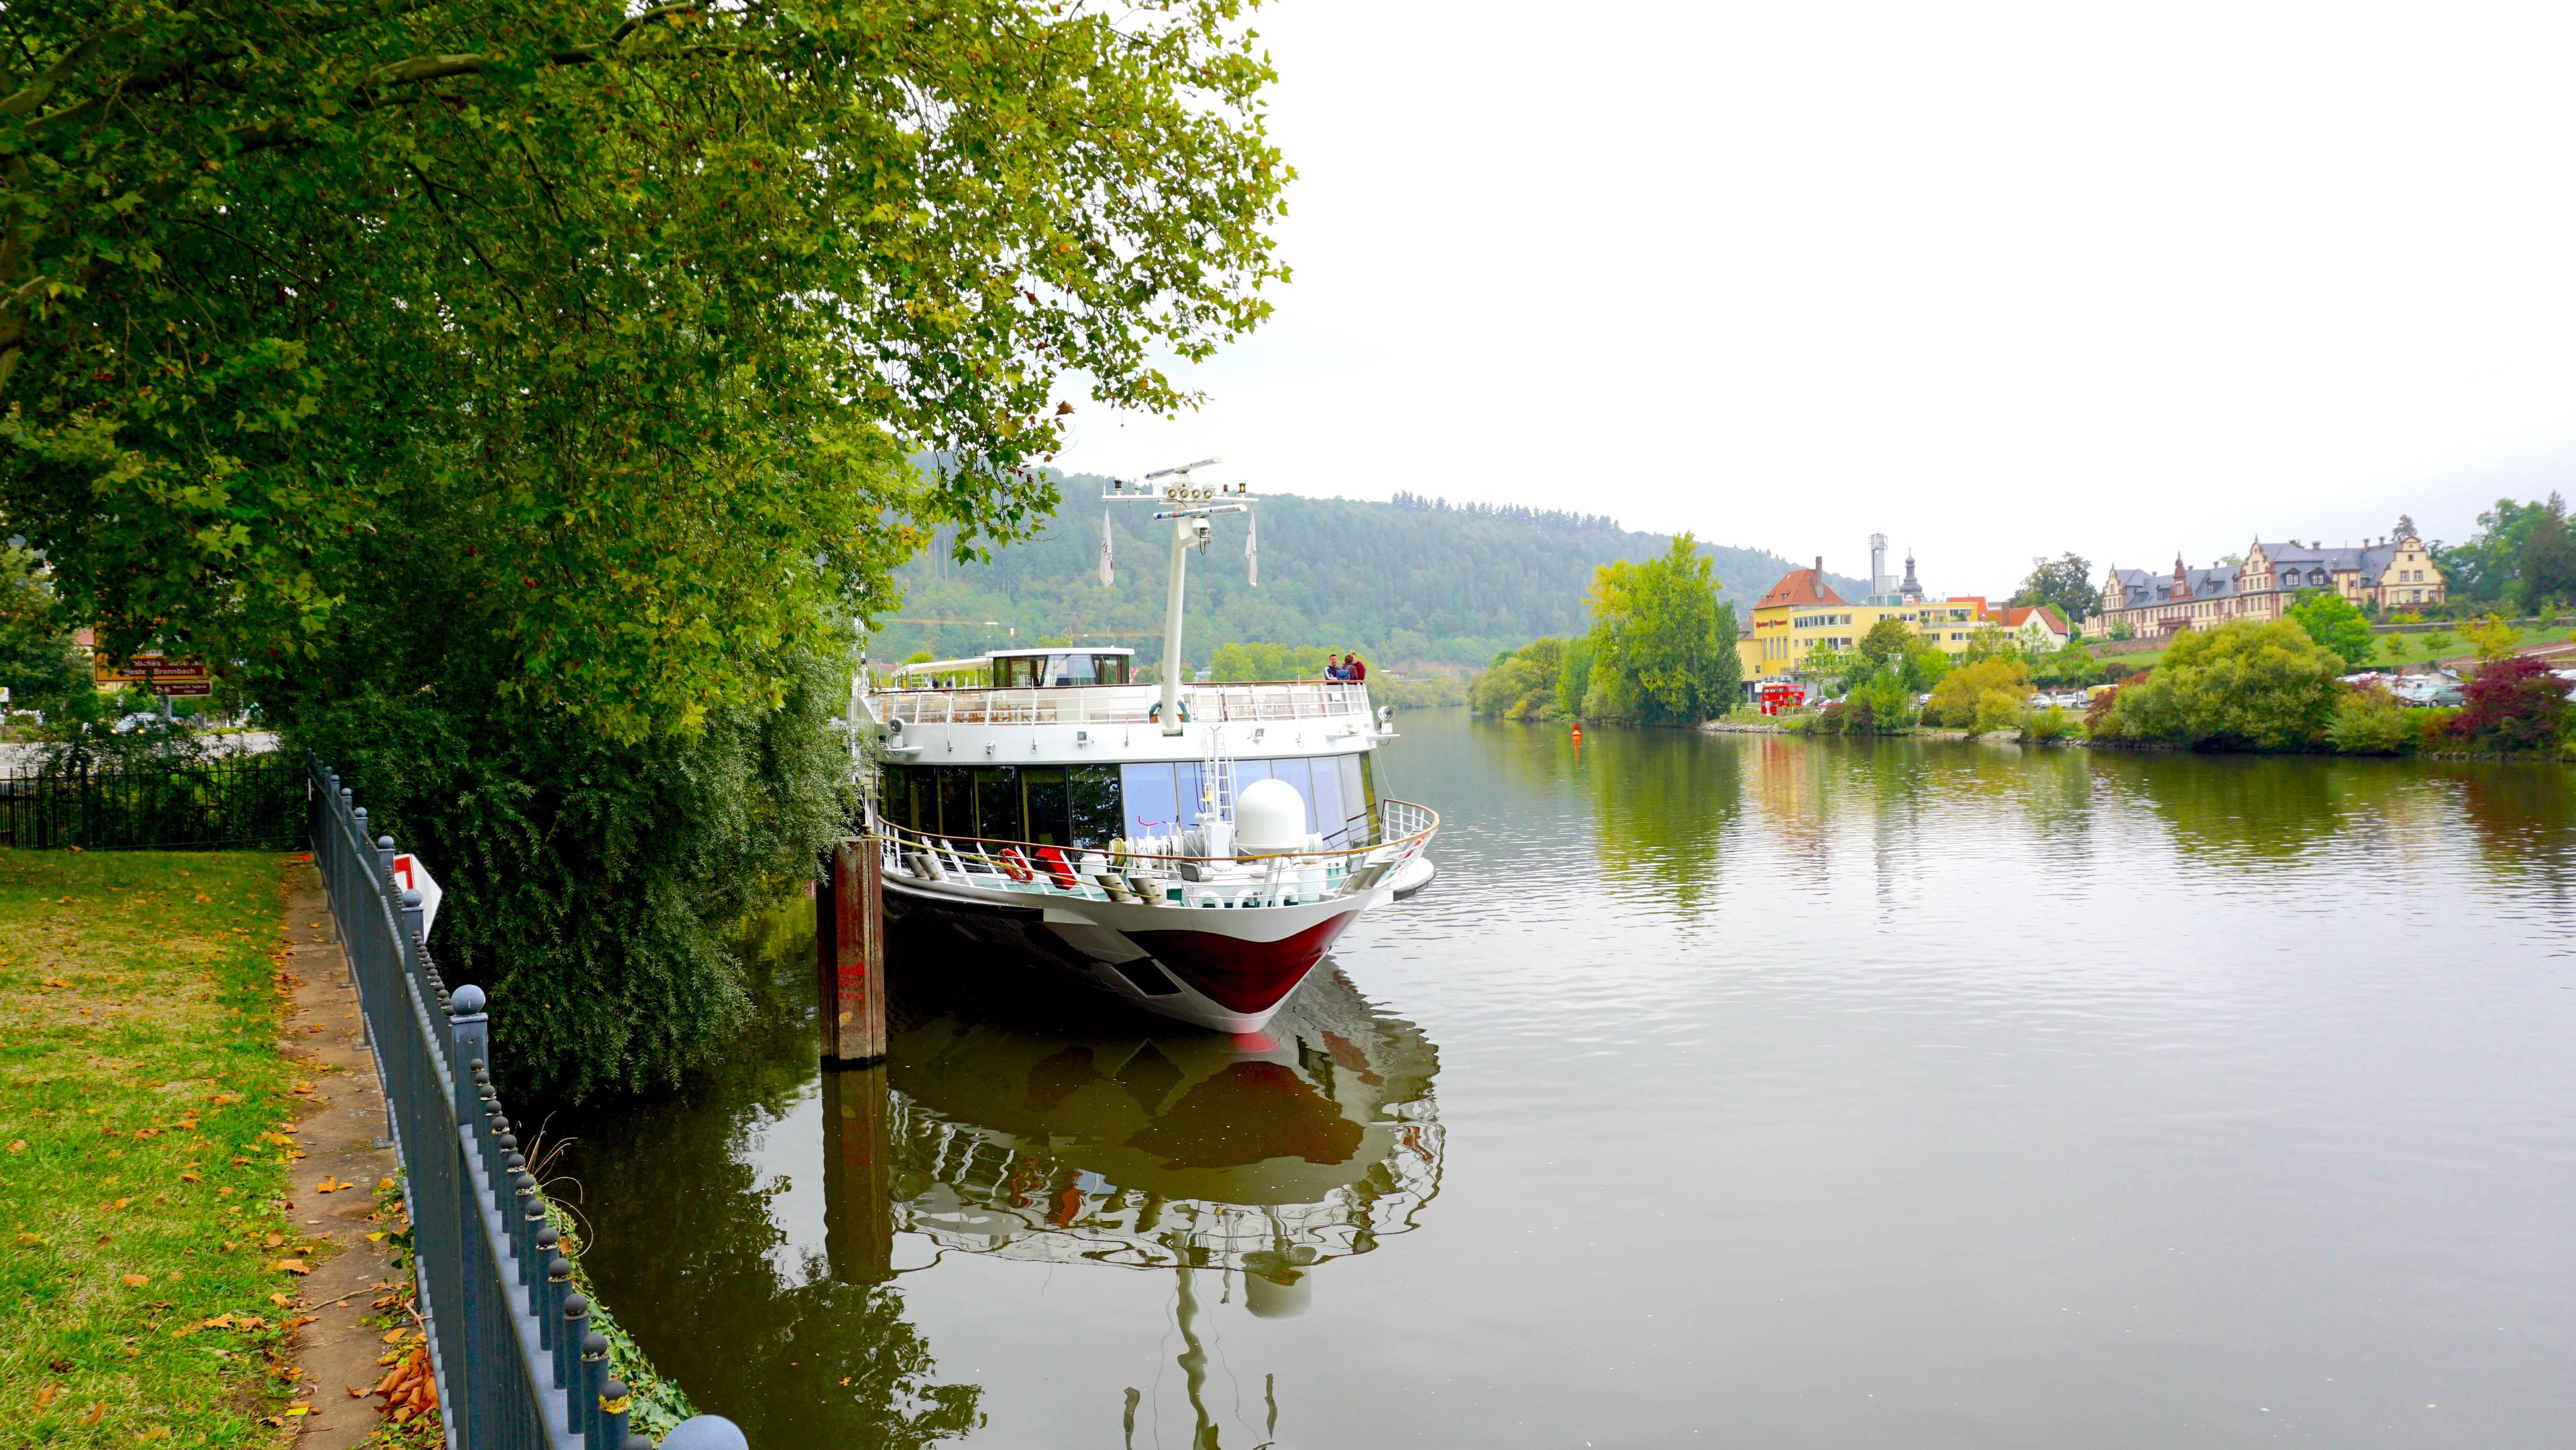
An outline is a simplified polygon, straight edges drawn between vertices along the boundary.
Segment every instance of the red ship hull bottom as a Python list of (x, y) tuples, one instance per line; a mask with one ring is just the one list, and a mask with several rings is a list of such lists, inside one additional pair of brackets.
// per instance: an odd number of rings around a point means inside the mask
[(1304, 979), (1358, 913), (1341, 913), (1291, 936), (1268, 942), (1249, 941), (1214, 933), (1184, 930), (1129, 933), (1130, 938), (1193, 990), (1233, 1012), (1249, 1015), (1265, 1014), (1276, 1008)]
[(919, 918), (943, 919), (971, 940), (1017, 951), (1062, 969), (1083, 984), (1150, 1012), (1221, 1033), (1257, 1032), (1298, 988), (1362, 909), (1355, 905), (1274, 941), (1251, 940), (1223, 932), (1184, 928), (1108, 931), (1073, 923), (1045, 923), (1038, 912), (1010, 904), (963, 901), (904, 889), (889, 881), (885, 899), (889, 918), (899, 923)]

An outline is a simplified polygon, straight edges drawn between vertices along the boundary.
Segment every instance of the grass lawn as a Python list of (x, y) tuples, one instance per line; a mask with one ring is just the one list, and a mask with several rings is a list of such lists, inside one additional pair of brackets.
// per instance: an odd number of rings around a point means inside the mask
[(293, 1401), (281, 1356), (303, 1251), (285, 1215), (297, 1072), (277, 1048), (284, 857), (264, 854), (61, 853), (0, 850), (0, 1325), (0, 1446), (241, 1446), (283, 1443)]

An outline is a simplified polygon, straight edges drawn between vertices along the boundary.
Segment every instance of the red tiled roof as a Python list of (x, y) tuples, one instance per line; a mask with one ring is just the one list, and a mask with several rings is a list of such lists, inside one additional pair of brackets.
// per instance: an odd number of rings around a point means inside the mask
[(1992, 610), (1989, 615), (2005, 630), (2019, 630), (2035, 611), (2042, 613), (2055, 629), (2064, 632), (2071, 630), (2063, 615), (2052, 605), (2031, 606), (2007, 606)]
[(1830, 587), (1823, 584), (1818, 569), (1793, 569), (1757, 602), (1756, 609), (1790, 606), (1846, 603)]

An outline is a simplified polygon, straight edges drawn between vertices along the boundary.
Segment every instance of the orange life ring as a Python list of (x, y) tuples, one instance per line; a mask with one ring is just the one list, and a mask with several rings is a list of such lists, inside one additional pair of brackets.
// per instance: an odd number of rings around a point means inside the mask
[(1079, 879), (1063, 851), (1051, 845), (1039, 847), (1036, 853), (1038, 867), (1044, 870), (1057, 886), (1064, 889), (1074, 889), (1079, 883)]
[(998, 857), (999, 863), (1007, 874), (1015, 881), (1026, 882), (1033, 880), (1035, 875), (1022, 855), (1015, 847), (1005, 847)]

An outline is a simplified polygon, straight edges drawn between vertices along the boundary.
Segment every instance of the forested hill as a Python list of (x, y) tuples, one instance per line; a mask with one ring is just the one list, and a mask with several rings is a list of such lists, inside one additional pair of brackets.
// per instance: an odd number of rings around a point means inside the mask
[[(1219, 517), (1209, 551), (1191, 556), (1185, 652), (1193, 666), (1206, 664), (1219, 643), (1259, 641), (1359, 649), (1374, 663), (1479, 665), (1538, 636), (1582, 630), (1585, 598), (1596, 565), (1661, 553), (1670, 536), (1623, 530), (1605, 517), (1400, 497), (1389, 503), (1268, 494), (1258, 504), (1261, 585), (1246, 586), (1243, 516)], [(1009, 642), (998, 620), (1024, 644), (1067, 638), (1134, 646), (1143, 662), (1159, 658), (1169, 535), (1142, 504), (1114, 507), (1116, 583), (1104, 590), (1095, 577), (1105, 485), (1095, 477), (1063, 479), (1063, 505), (1043, 536), (996, 552), (991, 564), (961, 566), (942, 557), (918, 559), (899, 573), (907, 595), (898, 619), (945, 623), (890, 623), (870, 648), (875, 658), (893, 660), (925, 649), (942, 658), (966, 655)], [(1740, 616), (1794, 564), (1763, 550), (1709, 546), (1715, 571)], [(1827, 576), (1847, 598), (1866, 591), (1858, 581)]]

